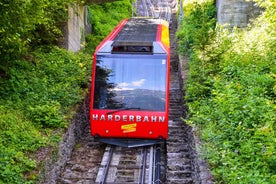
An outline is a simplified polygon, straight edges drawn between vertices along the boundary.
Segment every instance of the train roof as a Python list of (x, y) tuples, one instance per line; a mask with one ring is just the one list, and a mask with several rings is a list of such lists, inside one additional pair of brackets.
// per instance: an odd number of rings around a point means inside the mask
[(152, 54), (169, 53), (169, 33), (168, 22), (161, 19), (145, 18), (132, 18), (130, 19), (126, 19), (120, 22), (108, 36), (101, 43), (96, 49), (96, 53), (110, 53), (114, 54), (121, 53), (139, 53), (146, 54), (144, 53)]

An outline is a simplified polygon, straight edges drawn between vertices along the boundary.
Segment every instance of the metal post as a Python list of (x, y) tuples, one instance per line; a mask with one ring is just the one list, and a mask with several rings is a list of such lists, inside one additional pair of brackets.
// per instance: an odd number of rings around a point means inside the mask
[(184, 17), (183, 6), (182, 0), (180, 0), (180, 10), (179, 17), (179, 21), (180, 23), (183, 18)]

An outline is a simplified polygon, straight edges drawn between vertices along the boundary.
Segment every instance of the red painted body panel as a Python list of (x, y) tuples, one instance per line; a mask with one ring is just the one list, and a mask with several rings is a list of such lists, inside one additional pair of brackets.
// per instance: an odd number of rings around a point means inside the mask
[(118, 33), (122, 30), (124, 26), (128, 21), (128, 19), (125, 19), (118, 24), (115, 28), (101, 43), (97, 48), (94, 54), (93, 62), (92, 77), (91, 89), (90, 104), (90, 121), (91, 135), (93, 136), (111, 138), (125, 138), (154, 139), (167, 139), (168, 135), (168, 131), (169, 97), (170, 55), (170, 49), (167, 44), (162, 43), (162, 28), (161, 22), (157, 27), (156, 42), (165, 50), (167, 57), (167, 65), (166, 88), (166, 99), (165, 110), (164, 112), (152, 111), (130, 110), (111, 110), (93, 109), (93, 100), (95, 81), (95, 73), (97, 52), (115, 38)]
[(140, 138), (157, 139), (161, 138), (166, 139), (168, 134), (168, 117), (165, 112), (129, 111), (122, 111), (110, 114), (107, 113), (113, 110), (94, 110), (91, 115), (91, 120), (93, 124), (91, 127), (91, 134), (94, 136), (104, 137), (121, 138), (125, 137), (126, 138)]

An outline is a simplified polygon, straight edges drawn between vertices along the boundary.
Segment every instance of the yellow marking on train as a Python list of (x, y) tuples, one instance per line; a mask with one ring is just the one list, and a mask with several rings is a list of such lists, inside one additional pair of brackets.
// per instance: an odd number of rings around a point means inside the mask
[(169, 34), (169, 25), (167, 21), (163, 20), (162, 23), (162, 30), (161, 41), (168, 49), (170, 45)]
[(122, 125), (121, 128), (123, 131), (123, 133), (128, 133), (137, 131), (136, 130), (136, 128), (137, 124), (136, 123), (132, 124)]

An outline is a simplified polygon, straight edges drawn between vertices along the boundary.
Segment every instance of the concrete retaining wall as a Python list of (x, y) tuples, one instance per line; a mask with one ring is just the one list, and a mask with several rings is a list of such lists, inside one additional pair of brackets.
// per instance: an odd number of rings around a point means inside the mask
[(64, 48), (73, 52), (77, 52), (78, 51), (84, 46), (85, 40), (85, 36), (89, 33), (91, 32), (91, 26), (88, 22), (88, 11), (87, 6), (73, 5), (68, 9), (68, 20), (63, 30), (63, 37), (60, 43), (60, 45)]
[(250, 18), (255, 18), (260, 14), (261, 10), (252, 0), (248, 1), (244, 0), (218, 0), (216, 1), (217, 11), (217, 19), (218, 23), (223, 24), (229, 24), (231, 28), (232, 27), (234, 26), (239, 27), (246, 27), (249, 22)]

